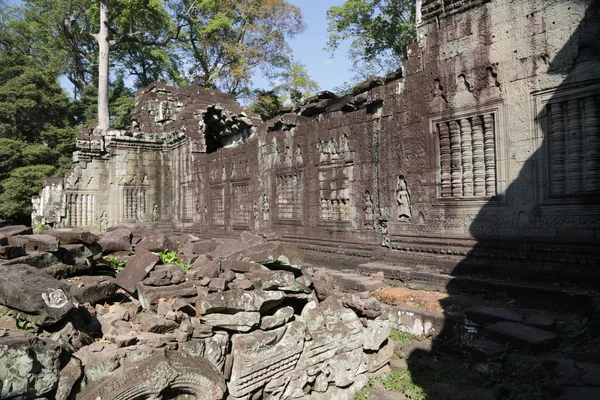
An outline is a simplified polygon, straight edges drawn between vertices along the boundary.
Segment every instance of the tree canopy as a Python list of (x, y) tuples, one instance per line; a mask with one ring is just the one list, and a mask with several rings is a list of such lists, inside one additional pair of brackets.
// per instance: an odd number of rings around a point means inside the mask
[(329, 38), (326, 48), (333, 54), (344, 40), (351, 40), (348, 57), (353, 61), (353, 70), (356, 75), (356, 80), (362, 80), (375, 75), (383, 75), (399, 68), (406, 53), (407, 46), (416, 38), (415, 21), (415, 0), (347, 0), (343, 5), (331, 7), (327, 12)]

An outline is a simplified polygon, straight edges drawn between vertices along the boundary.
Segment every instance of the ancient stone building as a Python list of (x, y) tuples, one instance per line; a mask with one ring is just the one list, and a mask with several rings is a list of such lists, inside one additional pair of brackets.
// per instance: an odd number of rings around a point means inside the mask
[(600, 30), (597, 2), (580, 0), (428, 0), (420, 5), (418, 35), (400, 72), (366, 82), (344, 97), (324, 91), (265, 124), (226, 95), (196, 86), (175, 88), (156, 83), (137, 92), (132, 131), (84, 132), (78, 139), (72, 171), (65, 177), (63, 197), (49, 205), (59, 185), (47, 186), (40, 209), (58, 211), (57, 223), (67, 226), (90, 226), (102, 229), (115, 224), (192, 231), (208, 236), (235, 236), (244, 230), (276, 233), (321, 260), (361, 263), (378, 258), (401, 262), (403, 266), (429, 266), (445, 272), (461, 264), (464, 268), (479, 267), (482, 259), (495, 258), (486, 268), (499, 273), (537, 274), (541, 277), (558, 270), (583, 283), (594, 273), (600, 238)]

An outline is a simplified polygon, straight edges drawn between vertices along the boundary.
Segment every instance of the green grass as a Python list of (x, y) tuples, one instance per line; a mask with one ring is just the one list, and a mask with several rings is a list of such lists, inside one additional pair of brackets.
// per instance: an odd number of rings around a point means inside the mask
[(415, 400), (424, 400), (427, 398), (426, 394), (422, 388), (414, 383), (410, 371), (407, 370), (403, 371), (393, 371), (385, 376), (374, 378), (382, 384), (387, 391), (393, 391), (403, 393), (408, 399)]
[(389, 337), (391, 340), (398, 341), (402, 344), (409, 344), (414, 342), (415, 340), (413, 337), (405, 332), (396, 329), (392, 329)]

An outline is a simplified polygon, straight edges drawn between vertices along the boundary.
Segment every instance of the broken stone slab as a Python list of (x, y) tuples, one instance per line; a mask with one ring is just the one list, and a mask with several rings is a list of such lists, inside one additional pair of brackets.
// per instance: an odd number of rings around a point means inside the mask
[(364, 353), (364, 355), (368, 371), (372, 373), (377, 371), (389, 363), (394, 353), (394, 347), (393, 343), (389, 342), (386, 344), (378, 351), (371, 353)]
[(104, 254), (121, 251), (131, 251), (132, 249), (131, 243), (132, 237), (132, 231), (126, 228), (120, 227), (110, 231), (108, 231), (102, 236), (98, 242), (102, 248)]
[(51, 235), (57, 238), (61, 246), (74, 244), (78, 244), (91, 245), (99, 241), (100, 238), (86, 229), (80, 228), (60, 228), (56, 229), (52, 229), (46, 232), (46, 234)]
[(484, 337), (481, 337), (467, 344), (467, 350), (472, 354), (475, 359), (483, 361), (488, 361), (492, 358), (497, 356), (503, 352), (504, 347), (500, 344), (488, 339)]
[(134, 256), (130, 258), (124, 269), (117, 274), (115, 281), (118, 285), (130, 293), (134, 293), (136, 290), (136, 285), (144, 279), (148, 273), (152, 270), (159, 260), (158, 256), (146, 250), (139, 250)]
[(226, 388), (224, 376), (206, 358), (188, 353), (159, 349), (151, 352), (145, 356), (139, 356), (121, 364), (121, 367), (103, 378), (90, 383), (76, 398), (83, 400), (105, 400), (121, 398), (125, 399), (142, 398), (160, 398), (170, 392), (181, 393), (196, 398), (210, 400), (221, 400), (224, 396)]
[(84, 375), (82, 362), (79, 359), (72, 357), (69, 362), (60, 372), (58, 385), (55, 400), (68, 400), (74, 398), (75, 393), (79, 390), (81, 381)]
[(0, 304), (20, 312), (23, 318), (40, 326), (52, 325), (64, 318), (78, 306), (78, 301), (69, 294), (69, 285), (53, 278), (47, 274), (31, 266), (22, 264), (0, 266)]
[(252, 281), (246, 279), (243, 279), (239, 280), (235, 280), (227, 285), (230, 290), (236, 289), (247, 290), (253, 290), (255, 287)]
[(224, 259), (233, 258), (232, 256), (236, 255), (246, 248), (250, 246), (249, 244), (245, 243), (235, 240), (220, 239), (217, 244), (213, 250), (205, 254), (210, 257), (214, 259)]
[(177, 339), (174, 333), (168, 333), (160, 334), (162, 333), (145, 332), (141, 332), (137, 333), (136, 338), (139, 344), (147, 346), (154, 348), (160, 348), (172, 346), (176, 346)]
[(137, 252), (141, 249), (153, 252), (160, 252), (164, 250), (175, 251), (177, 250), (174, 242), (167, 236), (163, 233), (151, 230), (137, 230), (132, 232), (132, 238), (131, 242)]
[(296, 280), (294, 273), (289, 271), (275, 270), (256, 270), (258, 271), (249, 272), (244, 275), (246, 279), (251, 280), (255, 287), (259, 287), (263, 290), (280, 290), (285, 292), (298, 293), (311, 293), (311, 289), (306, 286), (299, 281)]
[(248, 332), (258, 327), (260, 323), (261, 317), (259, 312), (240, 312), (233, 314), (229, 314), (213, 313), (201, 316), (201, 321), (214, 327), (226, 329), (239, 332)]
[(142, 331), (154, 333), (163, 334), (172, 332), (179, 327), (179, 324), (171, 320), (165, 318), (159, 317), (155, 314), (151, 313), (143, 312), (136, 315), (136, 322), (140, 324), (140, 327)]
[(33, 234), (29, 235), (15, 235), (8, 237), (8, 244), (12, 246), (22, 246), (26, 251), (35, 252), (33, 251), (48, 252), (54, 252), (58, 250), (59, 244), (58, 239), (53, 236), (45, 234)]
[(244, 273), (263, 270), (267, 268), (260, 264), (238, 260), (221, 260), (220, 262), (221, 270), (225, 271), (229, 270), (240, 273)]
[(59, 251), (55, 255), (63, 262), (68, 263), (68, 261), (73, 260), (77, 258), (90, 258), (102, 252), (102, 248), (100, 246), (97, 242), (95, 242), (88, 244), (60, 244)]
[(72, 278), (67, 281), (70, 285), (70, 294), (77, 299), (81, 304), (86, 303), (94, 304), (98, 303), (102, 303), (115, 297), (118, 287), (112, 277), (108, 276), (81, 276)]
[(72, 263), (65, 263), (61, 262), (53, 264), (49, 266), (41, 268), (42, 271), (48, 274), (57, 279), (64, 279), (78, 275), (86, 274), (93, 272), (96, 266), (95, 261), (89, 258), (77, 258), (72, 261)]
[(202, 356), (209, 360), (221, 373), (224, 369), (224, 366), (229, 347), (229, 334), (223, 331), (216, 331), (212, 337), (201, 339), (193, 339), (179, 345), (179, 350), (181, 351), (196, 356)]
[(163, 286), (147, 286), (140, 282), (136, 286), (136, 293), (139, 301), (144, 309), (149, 310), (158, 304), (159, 299), (164, 298), (183, 298), (188, 299), (188, 302), (195, 303), (199, 293), (199, 290), (202, 286), (199, 281), (187, 281), (177, 285)]
[(473, 305), (465, 311), (465, 314), (468, 319), (479, 325), (485, 325), (497, 322), (504, 321), (516, 322), (517, 323), (522, 321), (523, 317), (518, 313), (512, 310), (502, 308), (498, 308), (478, 305)]
[(526, 325), (505, 321), (503, 321), (486, 327), (486, 336), (495, 341), (501, 343), (508, 343), (514, 347), (525, 351), (534, 352), (539, 352), (547, 350), (554, 346), (557, 338), (556, 334)]
[(542, 314), (533, 314), (526, 318), (523, 322), (525, 324), (533, 327), (550, 331), (554, 331), (555, 327), (555, 320), (553, 316)]
[(237, 289), (209, 294), (203, 298), (199, 298), (198, 305), (198, 310), (200, 314), (205, 315), (211, 313), (231, 313), (243, 311), (266, 311), (281, 303), (284, 298), (284, 294), (279, 291), (265, 291), (257, 289), (253, 291), (246, 291)]
[(186, 277), (186, 272), (180, 266), (172, 264), (168, 264), (166, 265), (157, 265), (153, 270), (149, 272), (148, 277), (143, 280), (142, 283), (149, 286), (159, 286), (176, 285), (185, 281)]
[(224, 291), (227, 287), (227, 280), (223, 278), (212, 278), (209, 284), (208, 285), (208, 290), (211, 292), (217, 292)]
[(363, 317), (375, 319), (383, 314), (383, 307), (381, 303), (372, 297), (364, 299), (359, 296), (355, 294), (349, 296), (347, 295), (342, 298), (342, 304), (346, 307), (351, 309), (357, 313), (359, 317)]
[(239, 241), (252, 245), (258, 245), (263, 244), (267, 241), (266, 240), (260, 236), (257, 235), (247, 231), (245, 231), (241, 233), (239, 237)]
[[(297, 364), (304, 346), (305, 334), (305, 324), (295, 321), (284, 326), (270, 331), (256, 331), (246, 334), (237, 334), (232, 336), (231, 353), (233, 357), (231, 371), (231, 376), (228, 382), (229, 393), (235, 397), (242, 397), (250, 394), (272, 381), (293, 370)], [(256, 351), (257, 347), (260, 351)]]
[(363, 346), (365, 350), (370, 350), (375, 351), (379, 350), (383, 343), (387, 340), (390, 335), (391, 331), (391, 324), (389, 320), (377, 319), (379, 320), (367, 320), (367, 325), (364, 331), (364, 341)]
[(32, 334), (20, 331), (21, 332), (6, 332), (0, 339), (0, 394), (0, 398), (7, 399), (29, 399), (49, 397), (58, 386), (61, 366), (65, 362), (66, 352), (59, 344), (51, 340), (39, 338)]
[(202, 277), (215, 278), (219, 276), (221, 272), (220, 260), (214, 260), (205, 255), (200, 255), (194, 262), (191, 269), (194, 273)]
[(273, 315), (267, 316), (263, 316), (260, 325), (260, 329), (264, 330), (268, 330), (276, 328), (282, 326), (288, 322), (293, 318), (294, 314), (294, 309), (288, 306), (278, 309)]
[(301, 266), (304, 262), (304, 259), (299, 249), (295, 246), (289, 244), (278, 242), (269, 242), (267, 243), (246, 248), (241, 253), (242, 257), (247, 257), (249, 261), (264, 265), (271, 269), (282, 269), (291, 271), (297, 276), (302, 275)]
[(29, 227), (22, 225), (10, 225), (8, 226), (0, 227), (0, 236), (9, 237), (15, 235), (29, 235), (33, 234), (33, 231), (31, 227)]
[(9, 259), (7, 260), (13, 259), (24, 256), (27, 254), (26, 250), (21, 246), (7, 245), (5, 246), (0, 246), (0, 259)]

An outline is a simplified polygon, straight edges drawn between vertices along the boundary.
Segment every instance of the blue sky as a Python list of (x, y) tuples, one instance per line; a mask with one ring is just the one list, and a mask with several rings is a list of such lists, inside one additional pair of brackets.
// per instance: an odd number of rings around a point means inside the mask
[[(301, 8), (307, 28), (305, 32), (295, 38), (290, 42), (295, 60), (305, 64), (311, 76), (319, 85), (321, 90), (332, 90), (350, 79), (352, 75), (348, 70), (352, 64), (346, 57), (348, 45), (342, 44), (332, 59), (328, 53), (323, 50), (326, 44), (328, 35), (327, 30), (326, 10), (333, 6), (344, 4), (345, 0), (287, 0), (292, 4)], [(256, 87), (269, 88), (269, 83), (257, 74), (254, 82)], [(20, 4), (20, 0), (7, 0), (8, 5)], [(61, 82), (66, 87), (68, 82), (64, 78)], [(68, 92), (72, 90), (67, 88)]]

